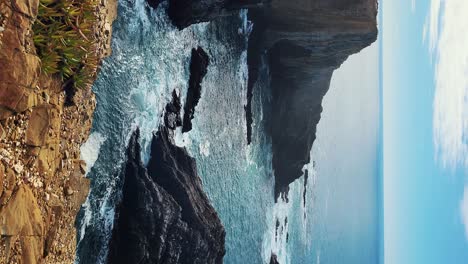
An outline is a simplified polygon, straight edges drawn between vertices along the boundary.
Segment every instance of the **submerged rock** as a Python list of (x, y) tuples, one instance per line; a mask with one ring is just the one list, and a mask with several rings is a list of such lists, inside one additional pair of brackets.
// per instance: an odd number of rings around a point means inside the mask
[(185, 149), (173, 145), (169, 129), (161, 127), (154, 137), (151, 150), (151, 157), (147, 170), (142, 163), (140, 155), (140, 146), (138, 142), (139, 133), (137, 130), (132, 136), (127, 149), (127, 160), (124, 170), (124, 180), (121, 203), (117, 208), (115, 221), (109, 250), (108, 263), (210, 263), (217, 264), (222, 262), (225, 251), (224, 246), (225, 232), (216, 212), (210, 204), (206, 195), (203, 191), (201, 181), (197, 174), (195, 160), (188, 155)]

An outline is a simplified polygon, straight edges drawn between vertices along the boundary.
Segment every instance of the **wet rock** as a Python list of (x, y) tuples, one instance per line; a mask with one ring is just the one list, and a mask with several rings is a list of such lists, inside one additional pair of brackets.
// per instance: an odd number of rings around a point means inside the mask
[(180, 29), (187, 27), (192, 24), (209, 21), (221, 16), (232, 14), (243, 8), (247, 8), (262, 5), (270, 0), (246, 0), (242, 1), (234, 0), (236, 1), (214, 0), (169, 0), (169, 5), (168, 14), (173, 23)]
[(138, 131), (132, 136), (127, 151), (127, 161), (124, 171), (124, 183), (122, 197), (122, 202), (117, 208), (116, 215), (108, 259), (108, 263), (184, 263), (188, 264), (197, 263), (221, 263), (225, 252), (224, 245), (225, 231), (216, 213), (202, 190), (201, 181), (196, 172), (195, 162), (184, 149), (174, 146), (171, 142), (168, 129), (162, 127), (153, 139), (152, 154), (148, 170), (143, 166), (140, 155), (140, 147), (138, 143)]
[(201, 97), (201, 83), (204, 77), (207, 73), (207, 69), (209, 64), (209, 58), (207, 53), (200, 47), (196, 49), (192, 49), (191, 58), (189, 83), (186, 100), (184, 107), (184, 112), (182, 132), (187, 132), (192, 129), (192, 125), (191, 121), (194, 117), (195, 109)]
[(175, 89), (172, 94), (172, 101), (168, 104), (166, 105), (164, 118), (164, 122), (165, 126), (171, 129), (174, 129), (182, 125), (182, 120), (180, 116), (181, 106), (182, 108), (181, 104), (180, 99)]

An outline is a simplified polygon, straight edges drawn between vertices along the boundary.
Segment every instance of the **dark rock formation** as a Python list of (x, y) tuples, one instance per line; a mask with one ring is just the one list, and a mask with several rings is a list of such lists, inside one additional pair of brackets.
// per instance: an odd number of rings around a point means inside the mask
[(279, 264), (278, 260), (277, 259), (277, 255), (273, 253), (272, 252), (270, 260), (270, 264)]
[(227, 0), (169, 0), (169, 5), (168, 14), (174, 24), (180, 29), (190, 26), (192, 24), (209, 21), (221, 16), (226, 16), (234, 13), (243, 8), (260, 6), (270, 0), (235, 0), (231, 1)]
[(153, 8), (156, 9), (159, 5), (161, 2), (161, 0), (147, 0), (148, 5)]
[(351, 55), (358, 52), (376, 40), (377, 34), (376, 16), (377, 12), (377, 4), (375, 0), (337, 0), (321, 1), (301, 0), (292, 2), (279, 0), (275, 0), (262, 10), (251, 11), (254, 22), (260, 20), (267, 24), (263, 32), (257, 32), (260, 43), (252, 43), (259, 49), (248, 56), (259, 56), (266, 50), (268, 55), (271, 78), (271, 88), (273, 98), (272, 113), (269, 127), (272, 139), (273, 157), (273, 166), (275, 173), (275, 196), (277, 197), (282, 193), (287, 193), (289, 184), (302, 175), (303, 166), (310, 162), (310, 150), (315, 139), (316, 129), (322, 110), (322, 99), (328, 90), (333, 72)]
[[(303, 205), (305, 209), (306, 206), (306, 198), (307, 190), (308, 174), (308, 170), (305, 170), (304, 173), (304, 180), (303, 189), (304, 187), (303, 192)], [(305, 212), (304, 213), (305, 215)]]
[(167, 104), (165, 109), (164, 120), (164, 125), (168, 128), (172, 129), (173, 130), (182, 125), (182, 121), (180, 115), (181, 108), (181, 104), (180, 99), (175, 89), (172, 94), (172, 99), (171, 103)]
[(127, 151), (127, 161), (124, 168), (124, 180), (121, 203), (117, 208), (113, 232), (109, 248), (108, 263), (184, 263), (188, 264), (197, 263), (203, 264), (208, 263), (217, 264), (222, 262), (225, 251), (224, 247), (225, 231), (216, 213), (202, 189), (202, 183), (196, 172), (196, 165), (194, 159), (188, 156), (186, 150), (173, 145), (171, 137), (171, 131), (164, 127), (154, 136), (152, 146), (152, 155), (147, 170), (142, 163), (140, 155), (140, 147), (138, 142), (139, 132), (135, 132), (130, 141)]
[(196, 105), (197, 105), (201, 96), (201, 84), (202, 80), (207, 73), (207, 69), (209, 64), (209, 58), (206, 52), (200, 47), (196, 49), (192, 49), (190, 68), (190, 72), (189, 83), (186, 101), (184, 107), (184, 112), (182, 132), (187, 132), (192, 129), (192, 125), (191, 120), (193, 119)]

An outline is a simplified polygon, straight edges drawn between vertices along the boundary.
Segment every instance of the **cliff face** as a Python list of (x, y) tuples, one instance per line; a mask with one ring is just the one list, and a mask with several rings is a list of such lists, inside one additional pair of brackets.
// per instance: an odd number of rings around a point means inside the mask
[(184, 263), (188, 264), (197, 263), (209, 263), (216, 264), (221, 263), (225, 252), (224, 246), (225, 232), (216, 212), (210, 204), (207, 197), (203, 191), (201, 181), (197, 174), (195, 160), (189, 156), (186, 150), (173, 145), (171, 136), (173, 132), (166, 127), (162, 127), (154, 136), (151, 151), (151, 158), (147, 168), (142, 164), (140, 154), (140, 147), (138, 143), (138, 130), (131, 138), (127, 151), (127, 161), (124, 171), (124, 181), (121, 204), (117, 207), (117, 211), (108, 257), (108, 263)]
[(328, 89), (333, 72), (351, 55), (370, 45), (377, 37), (377, 0), (278, 0), (264, 1), (260, 0), (244, 1), (195, 0), (187, 1), (170, 0), (170, 17), (179, 28), (183, 28), (191, 24), (216, 18), (240, 8), (250, 8), (249, 17), (254, 25), (249, 41), (248, 55), (249, 77), (246, 111), (247, 126), (247, 141), (251, 143), (251, 125), (253, 121), (251, 110), (251, 98), (260, 66), (261, 56), (267, 53), (271, 79), (270, 87), (273, 99), (271, 120), (268, 120), (273, 150), (273, 166), (275, 173), (275, 197), (287, 193), (289, 184), (302, 175), (302, 167), (310, 161), (310, 150), (315, 139), (316, 129), (322, 110), (322, 100)]
[[(64, 107), (65, 97), (60, 80), (54, 76), (48, 76), (40, 71), (40, 60), (36, 54), (31, 27), (37, 15), (39, 0), (20, 0), (0, 1), (0, 197), (0, 263), (72, 263), (75, 257), (76, 236), (75, 217), (88, 192), (89, 181), (83, 177), (85, 165), (80, 159), (79, 146), (86, 140), (90, 130), (95, 101), (90, 88), (77, 91), (74, 106)], [(115, 15), (116, 1), (102, 1), (99, 10), (98, 20), (95, 25), (100, 44), (98, 51), (102, 57), (109, 54), (110, 26)]]
[(254, 22), (259, 21), (264, 26), (254, 32), (250, 44), (250, 69), (255, 73), (259, 59), (255, 57), (267, 51), (271, 78), (270, 88), (273, 96), (272, 113), (270, 122), (270, 133), (272, 138), (273, 158), (273, 166), (275, 173), (275, 195), (287, 194), (288, 185), (303, 174), (302, 169), (304, 165), (310, 162), (310, 150), (315, 139), (316, 129), (322, 110), (322, 99), (328, 90), (333, 72), (351, 55), (358, 52), (376, 40), (377, 34), (377, 26), (376, 22), (377, 8), (376, 0), (342, 0), (322, 1), (300, 0), (290, 1), (274, 0), (262, 10), (253, 10), (250, 17)]
[[(243, 8), (260, 6), (269, 1), (270, 0), (236, 0), (232, 1), (224, 0), (169, 0), (169, 5), (168, 14), (174, 24), (180, 29), (182, 29), (196, 23), (207, 22), (221, 16), (226, 16), (238, 11)], [(153, 0), (147, 0), (153, 8), (158, 5), (152, 4)]]

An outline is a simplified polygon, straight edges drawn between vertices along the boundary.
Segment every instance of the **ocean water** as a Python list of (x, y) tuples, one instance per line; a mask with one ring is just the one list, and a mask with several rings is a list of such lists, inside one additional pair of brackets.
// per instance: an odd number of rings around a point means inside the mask
[[(101, 71), (93, 87), (97, 100), (91, 137), (82, 147), (82, 157), (88, 165), (87, 177), (91, 178), (91, 191), (77, 219), (78, 238), (77, 263), (104, 263), (114, 218), (114, 208), (119, 199), (121, 184), (120, 173), (127, 143), (132, 132), (136, 127), (140, 128), (143, 159), (148, 160), (152, 133), (160, 125), (165, 105), (172, 99), (171, 94), (174, 89), (178, 90), (184, 103), (187, 90), (191, 49), (200, 46), (208, 53), (210, 60), (207, 74), (202, 83), (202, 95), (195, 112), (192, 131), (182, 134), (179, 129), (176, 133), (176, 144), (186, 147), (191, 155), (196, 159), (199, 173), (208, 196), (217, 211), (226, 230), (226, 255), (223, 262), (230, 264), (268, 263), (272, 252), (278, 255), (280, 263), (349, 263), (332, 261), (368, 251), (363, 249), (356, 251), (356, 247), (350, 244), (340, 243), (341, 236), (330, 236), (330, 218), (327, 213), (329, 205), (339, 211), (330, 188), (340, 177), (328, 177), (328, 156), (334, 153), (312, 149), (313, 157), (319, 156), (315, 167), (312, 163), (304, 167), (309, 171), (305, 206), (303, 201), (304, 177), (291, 184), (290, 203), (282, 201), (274, 205), (273, 196), (274, 179), (271, 164), (271, 143), (265, 132), (264, 121), (271, 111), (268, 70), (266, 63), (254, 90), (253, 103), (253, 125), (252, 144), (247, 146), (245, 114), (248, 72), (246, 47), (251, 26), (247, 19), (247, 11), (208, 23), (201, 23), (180, 31), (171, 24), (167, 16), (164, 3), (155, 11), (147, 7), (146, 0), (119, 1), (117, 20), (114, 24), (111, 56), (104, 60)], [(353, 237), (368, 241), (360, 236), (362, 230), (341, 231)], [(334, 148), (329, 140), (324, 140), (321, 149)], [(328, 258), (334, 254), (342, 257), (333, 259)]]

